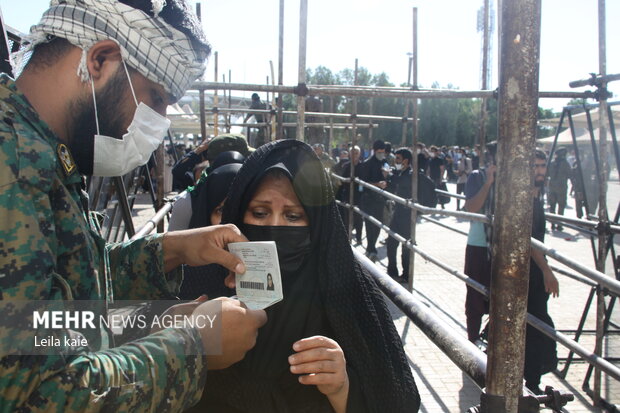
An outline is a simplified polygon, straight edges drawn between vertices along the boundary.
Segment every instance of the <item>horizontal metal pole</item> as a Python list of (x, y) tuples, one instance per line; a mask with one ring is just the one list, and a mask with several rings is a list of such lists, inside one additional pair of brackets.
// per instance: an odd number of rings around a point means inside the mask
[[(387, 232), (389, 235), (400, 243), (405, 247), (419, 255), (427, 261), (431, 262), (462, 281), (482, 294), (488, 297), (488, 289), (482, 284), (456, 269), (435, 258), (400, 235), (374, 217), (371, 216), (354, 205), (353, 210), (371, 223)], [(350, 208), (349, 204), (337, 200), (337, 204), (338, 204), (346, 208)]]
[[(299, 90), (303, 95), (319, 96), (317, 95), (340, 96), (381, 97), (393, 97), (406, 99), (449, 98), (495, 98), (495, 91), (464, 91), (452, 89), (448, 90), (414, 90), (407, 88), (377, 87), (343, 86), (324, 85), (320, 86), (314, 85), (306, 85)], [(190, 89), (199, 90), (233, 90), (298, 94), (298, 87), (294, 86), (211, 82), (195, 82)], [(539, 97), (544, 98), (588, 98), (593, 96), (593, 92), (539, 92)]]
[(173, 201), (167, 203), (158, 211), (155, 214), (152, 218), (148, 220), (144, 226), (140, 228), (130, 240), (133, 240), (144, 237), (150, 233), (156, 228), (160, 221), (162, 221), (168, 212), (172, 209), (174, 202), (186, 194), (187, 191), (183, 191), (175, 197)]
[[(598, 222), (594, 221), (587, 220), (569, 217), (564, 216), (550, 213), (545, 213), (545, 217), (550, 221), (566, 223), (570, 223), (574, 225), (591, 229), (596, 229), (599, 224)], [(620, 234), (620, 225), (610, 225), (610, 229), (612, 233), (616, 234)]]
[[(310, 112), (305, 112), (306, 116), (331, 118), (352, 119), (352, 118), (368, 120), (397, 121), (401, 122), (406, 121), (411, 121), (414, 119), (412, 118), (382, 115), (365, 115), (361, 114), (353, 115), (349, 113)], [(214, 113), (235, 113), (258, 114), (274, 114), (276, 110), (257, 109), (231, 108), (213, 107), (209, 110)], [(297, 115), (297, 111), (283, 111), (283, 114), (288, 115)], [(174, 116), (187, 116), (185, 115), (171, 115)]]
[(488, 217), (484, 215), (466, 212), (456, 211), (450, 211), (441, 209), (425, 207), (425, 206), (412, 202), (412, 200), (399, 197), (389, 192), (368, 183), (357, 178), (355, 178), (355, 182), (368, 189), (409, 208), (413, 208), (424, 214), (438, 214), (446, 216), (451, 216), (468, 220), (473, 221), (488, 223), (489, 221)]
[(559, 332), (533, 315), (529, 314), (528, 313), (527, 318), (528, 323), (555, 341), (579, 355), (591, 365), (597, 367), (617, 380), (620, 380), (620, 368), (601, 357), (586, 349), (578, 343)]
[[(588, 363), (600, 368), (613, 377), (620, 380), (620, 369), (606, 360), (589, 351), (573, 340), (558, 332), (554, 328), (529, 313), (527, 317), (528, 323), (559, 343), (583, 357)], [(377, 282), (382, 290), (408, 317), (414, 321), (433, 342), (453, 360), (458, 367), (469, 375), (479, 384), (470, 373), (468, 365), (463, 366), (441, 347), (441, 343), (435, 342), (427, 332), (427, 326), (418, 324), (411, 314), (406, 311), (397, 301), (401, 299), (397, 291), (390, 292), (393, 286), (398, 286), (410, 297), (412, 297), (409, 292), (390, 277), (382, 272), (378, 267), (362, 254), (353, 249), (360, 262), (364, 259), (363, 264)], [(378, 220), (362, 211), (357, 207), (353, 207), (354, 211), (368, 220), (373, 224), (383, 229), (404, 245), (417, 253), (424, 258), (462, 280), (488, 298), (488, 289), (481, 284), (471, 279), (466, 275), (435, 259), (418, 248), (383, 224)], [(346, 203), (339, 202), (341, 206), (350, 207)], [(459, 335), (464, 342), (471, 343)]]
[(420, 215), (421, 218), (434, 224), (445, 228), (462, 235), (468, 236), (468, 232), (460, 230), (456, 228), (450, 226), (432, 218), (428, 217), (425, 215)]
[(446, 354), (455, 365), (465, 373), (481, 388), (485, 388), (486, 362), (486, 355), (463, 336), (455, 332), (454, 328), (437, 316), (403, 287), (382, 271), (361, 253), (353, 248), (353, 253), (358, 261), (373, 278), (381, 290), (434, 344)]
[(577, 262), (572, 260), (553, 249), (549, 248), (545, 244), (533, 238), (531, 240), (532, 246), (543, 252), (544, 254), (565, 265), (594, 281), (616, 295), (620, 295), (620, 282), (603, 273), (587, 267)]
[(451, 193), (451, 192), (438, 189), (434, 189), (436, 193), (451, 197), (459, 199), (466, 200), (466, 196), (459, 194)]
[(579, 274), (571, 272), (552, 264), (548, 265), (553, 271), (568, 277), (572, 279), (587, 285), (591, 287), (596, 287), (597, 285), (595, 282)]

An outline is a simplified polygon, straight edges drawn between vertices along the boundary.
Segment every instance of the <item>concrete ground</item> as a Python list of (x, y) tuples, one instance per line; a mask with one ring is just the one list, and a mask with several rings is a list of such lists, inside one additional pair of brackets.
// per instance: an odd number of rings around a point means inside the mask
[[(480, 403), (480, 389), (464, 374), (410, 321), (396, 308), (391, 305), (395, 324), (402, 337), (422, 399), (422, 412), (464, 412), (469, 408)], [(416, 256), (413, 295), (421, 300), (436, 314), (452, 326), (457, 332), (466, 336), (464, 311), (465, 287), (464, 283), (432, 264)], [(584, 310), (591, 288), (558, 273), (561, 297), (549, 300), (549, 312), (559, 330), (572, 337)], [(417, 227), (417, 241), (420, 248), (459, 270), (463, 269), (466, 237), (423, 220)], [(589, 365), (582, 362), (572, 362), (565, 379), (551, 373), (543, 376), (541, 387), (549, 385), (575, 394), (575, 401), (569, 403), (565, 409), (569, 412), (598, 412), (603, 410), (592, 407), (592, 401), (581, 388)], [(574, 230), (552, 231), (547, 223), (546, 244), (583, 264), (595, 268), (590, 239)], [(602, 396), (612, 403), (620, 405), (620, 383), (603, 374), (602, 387)], [(147, 196), (140, 196), (134, 208), (136, 229), (154, 214)], [(609, 213), (613, 217), (620, 201), (620, 188), (617, 175), (613, 175), (609, 187)], [(607, 336), (603, 346), (605, 356), (620, 358), (620, 334)], [(468, 231), (468, 222), (438, 215), (434, 217), (446, 225)], [(589, 309), (585, 326), (586, 330), (594, 330), (596, 308), (594, 304)], [(579, 343), (591, 351), (594, 347), (594, 336), (590, 331), (580, 338)], [(568, 352), (562, 345), (558, 345), (559, 369), (563, 370)], [(378, 266), (387, 267), (384, 244), (378, 243), (379, 257)], [(569, 207), (566, 212), (566, 216), (574, 216), (573, 199), (569, 198)], [(620, 310), (616, 309), (612, 319), (620, 325)], [(612, 276), (612, 265), (610, 259), (606, 267), (608, 275)], [(453, 200), (445, 209), (455, 210), (457, 203)], [(615, 248), (620, 247), (620, 240), (616, 237)], [(448, 189), (454, 193), (454, 185), (449, 184)], [(386, 235), (383, 231), (378, 240), (385, 239)], [(362, 251), (364, 246), (355, 246)], [(594, 384), (591, 378), (590, 387)]]

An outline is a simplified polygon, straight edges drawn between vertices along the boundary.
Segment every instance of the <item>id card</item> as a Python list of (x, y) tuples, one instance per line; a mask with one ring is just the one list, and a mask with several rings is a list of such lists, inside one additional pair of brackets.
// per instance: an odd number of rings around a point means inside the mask
[(235, 276), (236, 286), (236, 293), (239, 300), (246, 304), (248, 308), (253, 310), (266, 308), (282, 300), (283, 296), (281, 277), (276, 246), (275, 241), (263, 241), (261, 242), (241, 242), (228, 244), (228, 248), (231, 253), (241, 259), (246, 268), (245, 274)]

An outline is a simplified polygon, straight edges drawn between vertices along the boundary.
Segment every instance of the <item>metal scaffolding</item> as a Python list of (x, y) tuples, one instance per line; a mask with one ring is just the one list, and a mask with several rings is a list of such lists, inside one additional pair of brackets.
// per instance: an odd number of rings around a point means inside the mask
[[(199, 91), (201, 135), (206, 136), (205, 90), (215, 90), (213, 124), (216, 136), (219, 131), (218, 112), (228, 114), (224, 127), (230, 132), (230, 114), (239, 111), (231, 108), (231, 90), (278, 93), (277, 110), (267, 111), (272, 121), (263, 125), (270, 128), (275, 117), (277, 138), (283, 138), (284, 115), (296, 115), (297, 139), (304, 140), (304, 128), (315, 126), (336, 126), (332, 119), (347, 118), (355, 146), (358, 128), (372, 126), (357, 121), (401, 121), (405, 129), (410, 121), (413, 128), (413, 147), (417, 142), (417, 99), (462, 98), (499, 99), (499, 148), (498, 189), (493, 227), (493, 286), (490, 292), (459, 271), (435, 259), (415, 245), (415, 226), (417, 215), (432, 212), (476, 220), (489, 220), (484, 216), (426, 208), (416, 203), (417, 185), (417, 157), (414, 155), (413, 200), (404, 200), (382, 191), (383, 195), (412, 209), (412, 239), (404, 239), (353, 205), (354, 182), (377, 192), (375, 187), (355, 178), (353, 166), (349, 180), (350, 189), (349, 210), (349, 236), (352, 231), (353, 213), (358, 213), (382, 228), (416, 254), (411, 254), (411, 272), (417, 254), (441, 267), (477, 290), (491, 296), (491, 325), (489, 355), (485, 366), (476, 353), (477, 363), (454, 361), (480, 384), (481, 368), (486, 368), (484, 382), (487, 387), (483, 399), (487, 406), (497, 406), (494, 411), (517, 412), (521, 391), (524, 334), (526, 321), (578, 354), (595, 368), (593, 389), (590, 393), (595, 404), (605, 405), (600, 396), (601, 371), (620, 380), (618, 368), (601, 357), (601, 346), (613, 304), (606, 308), (605, 295), (613, 295), (613, 303), (620, 292), (619, 282), (605, 275), (605, 258), (613, 248), (613, 235), (618, 233), (619, 208), (613, 220), (609, 220), (606, 207), (606, 192), (607, 126), (612, 134), (616, 162), (620, 164), (620, 155), (611, 116), (604, 120), (609, 111), (604, 91), (607, 83), (615, 78), (607, 76), (605, 64), (605, 0), (599, 0), (599, 73), (592, 81), (597, 90), (582, 92), (542, 92), (538, 90), (538, 64), (540, 29), (540, 0), (517, 0), (500, 2), (500, 80), (498, 91), (486, 90), (467, 91), (419, 89), (417, 85), (417, 9), (414, 9), (413, 56), (410, 64), (413, 79), (410, 88), (357, 86), (357, 59), (354, 86), (306, 85), (307, 0), (301, 0), (298, 85), (285, 87), (282, 80), (283, 16), (284, 1), (280, 0), (279, 73), (277, 85), (232, 83), (230, 70), (227, 81), (218, 82), (217, 52), (214, 82), (196, 82), (192, 88)], [(588, 269), (530, 239), (531, 217), (530, 159), (533, 152), (538, 98), (594, 98), (598, 100), (601, 121), (598, 155), (601, 164), (597, 172), (599, 190), (597, 224), (589, 228), (596, 256), (596, 270)], [(578, 336), (571, 340), (526, 314), (527, 288), (530, 245), (565, 264), (593, 283), (590, 303), (596, 293), (597, 311), (596, 349), (592, 353), (577, 344)], [(172, 203), (163, 201), (163, 144), (157, 153), (157, 197), (147, 167), (142, 167), (121, 178), (90, 180), (91, 209), (107, 213), (102, 230), (110, 242), (147, 234), (157, 226), (162, 230), (164, 217), (169, 213)], [(378, 98), (400, 98), (412, 104), (412, 116), (406, 108), (404, 116), (358, 115), (357, 97)], [(352, 96), (353, 108), (351, 115), (305, 111), (305, 96)], [(158, 213), (143, 230), (134, 232), (131, 209), (136, 195), (141, 185), (147, 186)], [(20, 45), (14, 32), (5, 33), (4, 20), (0, 48), (3, 57)], [(395, 288), (387, 278), (365, 262), (365, 258), (357, 257), (371, 272), (385, 292)], [(297, 96), (297, 111), (282, 111), (283, 93)], [(463, 341), (452, 336), (443, 340), (454, 340), (452, 348), (472, 355)], [(228, 91), (228, 108), (219, 108), (217, 94), (218, 90)], [(307, 123), (305, 115), (329, 118), (329, 123)], [(438, 327), (420, 321), (421, 328), (430, 330)], [(553, 216), (549, 219), (572, 223), (565, 218)], [(390, 298), (405, 297), (402, 290)], [(410, 277), (409, 292), (413, 287), (413, 272)], [(591, 225), (572, 221), (579, 227)], [(514, 361), (509, 365), (500, 361), (507, 359)], [(264, 113), (246, 109), (244, 113)], [(571, 112), (564, 112), (568, 118), (571, 124)], [(412, 319), (421, 317), (407, 312)], [(596, 249), (593, 238), (599, 241)]]

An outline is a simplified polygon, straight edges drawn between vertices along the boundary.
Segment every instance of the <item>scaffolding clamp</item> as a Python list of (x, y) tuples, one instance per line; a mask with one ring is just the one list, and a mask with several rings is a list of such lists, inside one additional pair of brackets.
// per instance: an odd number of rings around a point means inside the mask
[(303, 96), (307, 96), (309, 91), (306, 84), (304, 83), (299, 83), (294, 89), (293, 91), (295, 95), (305, 97)]

